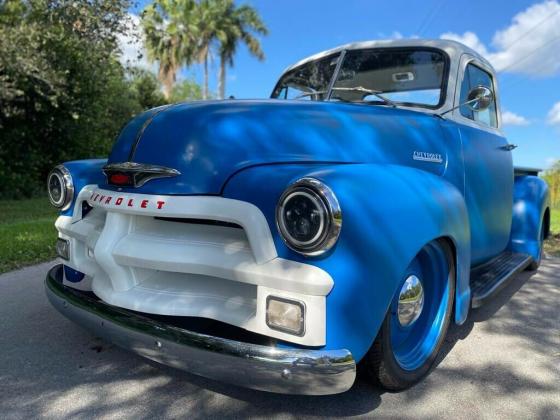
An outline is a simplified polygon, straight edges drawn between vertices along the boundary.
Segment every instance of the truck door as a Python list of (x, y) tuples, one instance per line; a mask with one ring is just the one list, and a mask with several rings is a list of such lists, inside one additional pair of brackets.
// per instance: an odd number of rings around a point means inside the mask
[(484, 111), (472, 111), (467, 104), (455, 110), (453, 116), (455, 120), (460, 123), (460, 130), (464, 159), (465, 181), (465, 197), (470, 219), (472, 264), (475, 265), (491, 258), (504, 251), (508, 244), (511, 227), (513, 195), (513, 167), (511, 151), (507, 147), (508, 143), (500, 129), (498, 100), (493, 72), (482, 63), (466, 54), (461, 61), (459, 76), (460, 83), (455, 99), (457, 104), (466, 102), (470, 89), (480, 85), (490, 88), (494, 94), (494, 103)]

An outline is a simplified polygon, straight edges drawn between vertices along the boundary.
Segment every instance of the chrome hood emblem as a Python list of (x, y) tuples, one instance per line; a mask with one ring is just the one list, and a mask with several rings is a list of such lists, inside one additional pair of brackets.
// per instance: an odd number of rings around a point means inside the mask
[(107, 178), (108, 184), (120, 187), (131, 187), (136, 188), (142, 186), (147, 182), (154, 179), (174, 177), (180, 175), (180, 172), (175, 169), (157, 165), (129, 162), (123, 162), (121, 163), (116, 163), (108, 164), (103, 167), (103, 171)]

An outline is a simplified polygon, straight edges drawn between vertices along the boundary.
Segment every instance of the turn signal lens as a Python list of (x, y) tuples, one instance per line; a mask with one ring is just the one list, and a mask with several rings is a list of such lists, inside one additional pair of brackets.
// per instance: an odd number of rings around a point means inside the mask
[(130, 175), (122, 173), (114, 173), (109, 176), (109, 183), (115, 185), (128, 186), (132, 186), (134, 183), (133, 177)]
[(303, 303), (282, 298), (269, 296), (267, 299), (266, 322), (270, 328), (291, 334), (301, 336), (304, 334), (305, 328), (305, 323), (304, 316), (305, 311)]

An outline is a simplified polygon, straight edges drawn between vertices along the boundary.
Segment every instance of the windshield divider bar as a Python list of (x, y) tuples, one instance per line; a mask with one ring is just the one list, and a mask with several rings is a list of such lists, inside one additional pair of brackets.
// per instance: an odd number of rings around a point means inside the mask
[(338, 79), (338, 75), (343, 62), (344, 58), (346, 54), (347, 50), (342, 50), (339, 57), (334, 71), (327, 89), (327, 93), (326, 96), (325, 101), (329, 101), (331, 97), (332, 93), (332, 90), (337, 79)]

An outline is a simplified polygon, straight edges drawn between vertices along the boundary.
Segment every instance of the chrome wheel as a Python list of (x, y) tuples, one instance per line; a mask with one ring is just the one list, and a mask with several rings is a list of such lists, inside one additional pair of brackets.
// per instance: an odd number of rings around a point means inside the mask
[(410, 325), (416, 321), (420, 317), (424, 303), (424, 292), (422, 284), (419, 278), (415, 275), (410, 275), (405, 281), (399, 294), (398, 308), (397, 310), (398, 320), (401, 325), (405, 327)]
[(450, 243), (442, 239), (433, 241), (424, 246), (407, 267), (401, 281), (397, 286), (395, 295), (391, 303), (382, 326), (372, 346), (364, 359), (363, 365), (374, 380), (386, 389), (397, 391), (405, 389), (413, 385), (429, 372), (443, 344), (452, 315), (453, 299), (455, 292), (455, 258)]
[(450, 270), (449, 258), (439, 242), (435, 241), (426, 245), (416, 256), (407, 269), (398, 293), (393, 300), (390, 325), (390, 335), (391, 345), (394, 357), (399, 366), (405, 371), (415, 371), (431, 360), (445, 331), (444, 327), (449, 316), (452, 304), (452, 297), (450, 293), (452, 289), (452, 277)]

